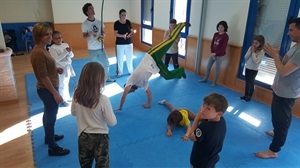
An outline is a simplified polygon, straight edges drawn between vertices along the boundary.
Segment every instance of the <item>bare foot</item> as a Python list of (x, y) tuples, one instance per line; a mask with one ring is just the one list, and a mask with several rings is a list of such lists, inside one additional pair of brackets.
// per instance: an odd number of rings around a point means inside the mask
[(266, 131), (266, 134), (272, 137), (274, 137), (274, 132), (272, 131)]
[(257, 152), (255, 153), (256, 157), (264, 159), (273, 158), (277, 158), (278, 156), (278, 154), (270, 150), (265, 150), (267, 151), (263, 151)]

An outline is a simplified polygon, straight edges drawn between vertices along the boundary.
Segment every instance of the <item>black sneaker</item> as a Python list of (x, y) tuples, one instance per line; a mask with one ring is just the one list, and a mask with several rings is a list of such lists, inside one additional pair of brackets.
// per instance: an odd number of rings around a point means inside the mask
[(182, 76), (185, 80), (187, 76), (186, 75), (186, 74), (183, 74)]
[(247, 97), (245, 97), (244, 101), (248, 102), (251, 101), (251, 98)]
[(70, 150), (69, 149), (65, 149), (58, 146), (52, 148), (48, 148), (48, 155), (51, 156), (62, 156), (66, 155), (70, 153)]
[[(58, 141), (64, 138), (64, 135), (55, 135), (55, 138), (54, 136), (55, 141)], [(47, 144), (48, 144), (46, 137), (45, 136), (44, 143)]]
[(246, 96), (243, 96), (238, 99), (242, 100), (245, 100)]

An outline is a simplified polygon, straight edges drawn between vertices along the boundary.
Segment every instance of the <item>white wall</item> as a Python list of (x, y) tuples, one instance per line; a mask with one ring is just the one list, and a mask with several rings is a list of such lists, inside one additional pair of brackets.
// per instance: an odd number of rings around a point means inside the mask
[(132, 22), (139, 24), (141, 23), (141, 0), (130, 0), (129, 2), (130, 8), (129, 6), (129, 10), (127, 10), (127, 14), (128, 14), (127, 18)]
[[(0, 0), (0, 20), (4, 23), (29, 22), (46, 21), (57, 23), (80, 23), (86, 18), (82, 11), (82, 7), (85, 3), (90, 2), (93, 4), (96, 14), (96, 18), (101, 19), (101, 0)], [(229, 42), (242, 47), (245, 30), (250, 0), (209, 0), (208, 2), (205, 27), (204, 32), (204, 38), (211, 39), (215, 31), (216, 33), (216, 25), (220, 20), (226, 20), (229, 26), (228, 32), (229, 36)], [(141, 20), (141, 0), (105, 0), (104, 13), (104, 22), (113, 22), (117, 20), (119, 10), (123, 8), (127, 11), (127, 18), (134, 23), (140, 24)], [(155, 0), (154, 5), (154, 27), (160, 29), (167, 29), (169, 22), (170, 0)], [(191, 26), (190, 29), (190, 35), (194, 36), (198, 36), (199, 32), (201, 15), (202, 3), (203, 0), (192, 0), (190, 19)]]
[(198, 36), (199, 32), (200, 24), (201, 15), (202, 7), (202, 0), (192, 0), (191, 4), (191, 8), (190, 19), (191, 26), (189, 30), (189, 34), (193, 36)]
[[(206, 20), (204, 32), (204, 38), (211, 39), (213, 35), (216, 31), (216, 26), (219, 21), (223, 20), (227, 21), (229, 27), (228, 31), (229, 37), (229, 43), (236, 44), (234, 45), (242, 46), (244, 37), (245, 31), (250, 0), (209, 0), (207, 6)], [(170, 0), (154, 0), (154, 27), (160, 29), (168, 29), (169, 22)], [(202, 5), (202, 0), (192, 0), (191, 8), (190, 21), (191, 25), (190, 29), (189, 34), (193, 36), (198, 36), (199, 32), (201, 15)], [(130, 9), (132, 12), (128, 14), (131, 18), (130, 21), (140, 24), (141, 16), (141, 0), (130, 0), (131, 7)]]
[[(82, 11), (82, 7), (83, 7), (85, 3), (92, 3), (93, 6), (95, 11), (95, 17), (98, 19), (102, 18), (101, 17), (101, 10), (102, 0), (51, 0), (52, 4), (54, 20), (55, 23), (79, 23), (83, 22), (86, 18)], [(130, 3), (127, 2), (129, 1), (123, 0), (105, 0), (104, 3), (104, 9), (103, 13), (104, 17), (103, 18), (104, 22), (113, 22), (119, 19), (119, 10), (123, 8), (127, 11), (128, 15), (128, 19), (130, 19), (130, 10), (129, 12), (130, 7)]]
[(0, 0), (0, 19), (2, 23), (10, 23), (31, 22), (43, 22), (47, 21), (49, 22), (53, 22), (53, 17), (52, 13), (51, 0)]
[(154, 21), (153, 26), (156, 28), (166, 30), (164, 29), (168, 29), (169, 25), (170, 11), (170, 0), (155, 0), (154, 3)]
[(211, 39), (216, 31), (216, 26), (219, 21), (224, 20), (228, 23), (229, 44), (230, 43), (232, 43), (239, 46), (242, 46), (244, 38), (245, 31), (250, 0), (210, 0), (208, 1), (207, 12), (207, 16), (205, 26), (204, 34), (204, 38)]

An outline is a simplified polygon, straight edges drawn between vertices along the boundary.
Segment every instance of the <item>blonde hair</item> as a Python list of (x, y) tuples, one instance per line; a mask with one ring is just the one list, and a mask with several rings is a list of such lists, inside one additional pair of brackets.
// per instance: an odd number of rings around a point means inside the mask
[(96, 62), (90, 62), (85, 65), (82, 70), (78, 82), (78, 84), (75, 89), (74, 96), (74, 100), (85, 107), (90, 108), (94, 108), (98, 105), (101, 94), (105, 85), (105, 73), (104, 69), (101, 64), (100, 64)]
[(33, 28), (33, 39), (36, 44), (39, 44), (41, 41), (42, 37), (46, 35), (50, 30), (52, 34), (52, 30), (51, 26), (46, 23), (36, 23)]

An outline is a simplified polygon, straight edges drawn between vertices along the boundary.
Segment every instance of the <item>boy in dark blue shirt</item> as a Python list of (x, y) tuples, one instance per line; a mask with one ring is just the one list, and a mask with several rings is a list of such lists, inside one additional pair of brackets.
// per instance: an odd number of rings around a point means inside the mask
[(190, 158), (190, 162), (193, 168), (211, 168), (215, 167), (215, 165), (219, 160), (219, 152), (221, 152), (226, 132), (226, 122), (222, 116), (228, 107), (228, 103), (225, 97), (217, 93), (213, 93), (206, 96), (203, 100), (203, 104), (199, 110), (198, 114), (197, 114), (191, 129), (190, 140), (194, 142)]

